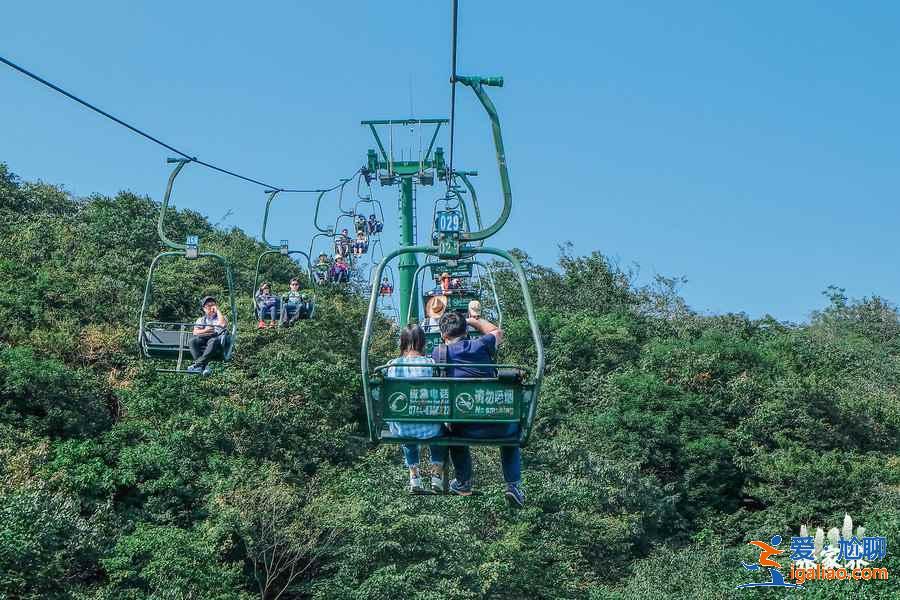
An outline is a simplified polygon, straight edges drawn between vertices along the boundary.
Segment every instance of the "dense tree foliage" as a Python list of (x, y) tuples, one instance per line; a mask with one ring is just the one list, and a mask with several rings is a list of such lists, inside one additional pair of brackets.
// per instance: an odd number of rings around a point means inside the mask
[[(838, 287), (826, 290), (826, 306), (801, 325), (734, 314), (706, 316), (693, 313), (676, 293), (679, 280), (660, 278), (647, 287), (599, 254), (576, 258), (565, 246), (557, 269), (525, 262), (549, 360), (534, 441), (524, 452), (526, 508), (514, 512), (502, 502), (496, 449), (475, 451), (478, 496), (408, 497), (397, 447), (371, 447), (365, 442), (358, 363), (365, 301), (351, 290), (320, 289), (318, 318), (280, 331), (254, 331), (249, 309), (255, 259), (263, 247), (240, 231), (215, 229), (196, 212), (174, 212), (166, 230), (174, 240), (196, 232), (205, 247), (226, 255), (235, 268), (243, 325), (234, 361), (208, 379), (159, 374), (136, 350), (137, 318), (149, 264), (158, 249), (155, 202), (129, 193), (77, 200), (53, 185), (21, 182), (0, 164), (0, 598), (55, 599), (527, 598), (660, 599), (744, 597), (733, 588), (753, 578), (739, 564), (756, 560), (748, 540), (797, 535), (800, 526), (834, 528), (847, 512), (871, 534), (888, 537), (887, 566), (900, 576), (894, 545), (900, 538), (900, 323), (896, 307), (880, 297), (851, 300)], [(153, 290), (151, 313), (167, 320), (196, 317), (196, 299), (207, 293), (226, 296), (220, 268), (179, 260), (163, 264)], [(516, 281), (501, 267), (496, 278), (504, 309), (507, 359), (526, 362), (535, 358)], [(813, 582), (803, 594), (812, 598), (898, 598), (895, 581), (881, 582)], [(283, 285), (298, 270), (289, 260), (275, 258), (264, 277)], [(394, 353), (391, 326), (382, 321), (373, 347), (379, 360)], [(781, 597), (780, 592), (751, 591), (759, 597)]]

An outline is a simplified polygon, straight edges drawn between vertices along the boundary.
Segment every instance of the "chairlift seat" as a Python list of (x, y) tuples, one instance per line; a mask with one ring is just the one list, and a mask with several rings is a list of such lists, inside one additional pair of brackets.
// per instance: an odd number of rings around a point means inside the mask
[[(416, 423), (423, 422), (502, 424), (515, 423), (524, 426), (534, 394), (534, 383), (524, 383), (525, 370), (500, 366), (501, 377), (465, 378), (437, 377), (423, 378), (401, 378), (378, 375), (370, 380), (376, 422)], [(521, 441), (518, 434), (493, 438), (472, 438), (452, 435), (428, 440), (415, 439), (395, 434), (382, 428), (378, 440), (387, 443), (424, 443), (442, 445), (472, 445), (519, 446)]]
[(388, 429), (385, 429), (380, 432), (379, 439), (380, 442), (391, 444), (414, 444), (419, 445), (424, 444), (442, 446), (518, 446), (521, 444), (518, 433), (512, 436), (492, 438), (477, 438), (457, 436), (444, 436), (426, 439), (405, 437), (396, 434)]
[[(150, 358), (177, 359), (180, 354), (186, 357), (191, 357), (190, 350), (190, 343), (194, 336), (192, 332), (192, 325), (185, 325), (183, 330), (171, 328), (181, 326), (177, 323), (159, 323), (153, 325), (160, 325), (164, 327), (156, 327), (148, 326), (142, 331), (141, 344), (144, 355)], [(213, 356), (227, 361), (230, 357), (233, 340), (231, 333), (225, 333), (223, 350)]]

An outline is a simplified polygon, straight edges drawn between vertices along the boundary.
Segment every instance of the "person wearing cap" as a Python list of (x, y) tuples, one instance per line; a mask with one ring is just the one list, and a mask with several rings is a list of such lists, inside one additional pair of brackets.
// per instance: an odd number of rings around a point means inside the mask
[(345, 256), (351, 253), (352, 241), (346, 228), (341, 230), (341, 233), (335, 238), (335, 255)]
[(344, 260), (343, 255), (336, 255), (334, 263), (329, 274), (330, 280), (335, 283), (349, 282), (349, 267)]
[(308, 295), (300, 291), (300, 280), (297, 278), (292, 278), (289, 283), (290, 291), (284, 296), (283, 300), (282, 321), (287, 324), (293, 323), (302, 318), (308, 318), (312, 309), (312, 304)]
[(198, 318), (193, 329), (193, 337), (190, 342), (190, 351), (194, 362), (186, 371), (190, 373), (201, 373), (206, 376), (211, 372), (207, 364), (217, 352), (223, 352), (228, 323), (224, 313), (218, 310), (216, 298), (207, 295), (200, 303), (204, 314)]
[(438, 330), (439, 325), (439, 321), (445, 312), (448, 306), (448, 302), (446, 297), (442, 295), (433, 295), (425, 304), (425, 319), (422, 324), (424, 331), (428, 333)]
[(280, 310), (279, 298), (272, 293), (270, 284), (264, 281), (260, 286), (255, 296), (255, 301), (257, 310), (258, 322), (258, 328), (262, 329), (266, 328), (266, 317), (270, 321), (268, 327), (273, 329), (276, 325), (276, 316)]
[(331, 264), (326, 253), (322, 252), (318, 257), (318, 261), (314, 266), (314, 275), (318, 283), (324, 283), (328, 278), (331, 268)]
[(444, 295), (448, 294), (452, 292), (451, 285), (451, 278), (449, 272), (442, 272), (439, 278), (439, 286), (432, 291), (432, 295)]

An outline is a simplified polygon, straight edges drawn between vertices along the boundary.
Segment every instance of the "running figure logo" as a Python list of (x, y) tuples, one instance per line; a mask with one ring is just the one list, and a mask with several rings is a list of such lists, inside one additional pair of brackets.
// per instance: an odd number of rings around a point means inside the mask
[(778, 535), (774, 535), (771, 539), (771, 545), (761, 541), (755, 540), (748, 543), (757, 547), (761, 550), (757, 564), (753, 564), (741, 563), (744, 568), (749, 571), (758, 571), (767, 567), (772, 581), (766, 582), (740, 584), (736, 589), (756, 587), (779, 587), (803, 589), (803, 586), (785, 582), (783, 575), (777, 569), (781, 569), (781, 565), (770, 557), (786, 552), (777, 548), (783, 539)]

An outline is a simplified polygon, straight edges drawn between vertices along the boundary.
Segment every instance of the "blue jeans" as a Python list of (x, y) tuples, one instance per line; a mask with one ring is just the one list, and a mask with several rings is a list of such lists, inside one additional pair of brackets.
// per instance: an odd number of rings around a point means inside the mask
[[(417, 465), (420, 459), (419, 444), (403, 444), (401, 447), (403, 453), (406, 466), (410, 468)], [(442, 465), (446, 462), (448, 451), (447, 446), (433, 445), (429, 445), (431, 457), (430, 461), (432, 465)]]
[[(507, 437), (519, 432), (519, 427), (518, 423), (489, 424), (471, 423), (454, 425), (451, 435), (460, 437), (481, 438)], [(519, 446), (509, 447), (505, 446), (500, 448), (501, 465), (504, 479), (507, 483), (519, 483), (521, 479), (521, 452)], [(455, 478), (462, 482), (471, 481), (473, 476), (472, 461), (469, 446), (450, 446), (449, 451), (455, 470)]]
[(258, 306), (257, 310), (260, 320), (264, 320), (267, 318), (271, 320), (276, 320), (279, 307), (279, 303), (277, 302), (270, 305), (266, 305), (262, 304)]

